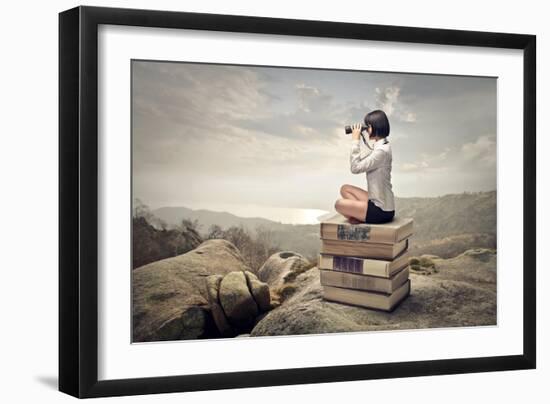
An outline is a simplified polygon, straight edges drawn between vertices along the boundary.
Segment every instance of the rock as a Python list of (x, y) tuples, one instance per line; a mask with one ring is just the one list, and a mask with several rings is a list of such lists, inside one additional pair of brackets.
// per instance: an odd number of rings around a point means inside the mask
[(259, 270), (258, 273), (260, 280), (266, 282), (272, 290), (271, 300), (279, 303), (269, 306), (272, 308), (289, 298), (297, 289), (293, 282), (298, 276), (312, 267), (311, 263), (301, 255), (297, 253), (289, 251), (285, 251), (276, 253), (269, 257)]
[(496, 325), (496, 254), (489, 251), (482, 254), (468, 252), (452, 259), (437, 259), (429, 257), (434, 260), (439, 272), (426, 276), (411, 272), (411, 295), (390, 313), (327, 301), (323, 300), (318, 268), (313, 268), (298, 275), (292, 283), (295, 289), (294, 293), (262, 318), (251, 331), (251, 336), (285, 335), (380, 330), (432, 328), (463, 326)]
[(491, 290), (496, 290), (496, 279), (497, 275), (496, 266), (496, 250), (481, 248), (479, 249), (470, 249), (453, 258), (442, 260), (435, 260), (437, 266), (439, 267), (443, 264), (446, 270), (443, 273), (437, 274), (437, 277), (458, 281), (465, 282), (484, 288)]
[(226, 240), (208, 240), (185, 254), (151, 263), (133, 270), (132, 279), (133, 341), (138, 342), (185, 338), (219, 337), (219, 335), (213, 326), (212, 313), (209, 306), (205, 278), (216, 274), (223, 275), (233, 271), (245, 271), (247, 267), (235, 246)]
[(260, 311), (265, 312), (271, 309), (271, 301), (270, 290), (267, 284), (262, 282), (250, 271), (235, 271), (224, 276), (220, 275), (211, 275), (206, 280), (206, 287), (208, 300), (214, 321), (219, 331), (222, 336), (234, 336), (244, 331), (249, 331), (254, 323), (258, 321), (257, 315)]
[(490, 260), (494, 257), (496, 251), (494, 249), (480, 248), (476, 248), (478, 249), (473, 249), (465, 251), (462, 255), (468, 257), (470, 257), (486, 262)]
[[(493, 230), (489, 233), (473, 233), (450, 235), (439, 238), (429, 237), (428, 239), (416, 240), (415, 237), (419, 235), (415, 227), (415, 235), (412, 236), (412, 241), (410, 249), (410, 254), (419, 256), (425, 254), (433, 255), (443, 258), (451, 258), (460, 254), (473, 246), (484, 247), (488, 249), (492, 249), (496, 248), (496, 235)], [(415, 225), (418, 223), (415, 220)]]
[(234, 336), (236, 332), (229, 322), (219, 302), (219, 289), (223, 276), (221, 275), (212, 275), (206, 278), (206, 283), (207, 295), (213, 319), (217, 328), (222, 336)]
[(179, 339), (183, 329), (182, 321), (180, 313), (177, 313), (175, 316), (170, 318), (163, 323), (159, 326), (155, 333), (155, 339), (163, 341)]
[(285, 283), (293, 280), (297, 275), (311, 267), (309, 261), (299, 254), (291, 251), (285, 251), (276, 253), (269, 257), (258, 271), (258, 276), (261, 281), (267, 283), (272, 288), (276, 288), (280, 287)]
[(245, 274), (247, 281), (249, 289), (260, 311), (264, 312), (270, 310), (271, 306), (271, 299), (269, 286), (265, 283), (261, 282), (256, 276), (256, 275), (249, 271), (245, 271)]
[(207, 330), (213, 331), (213, 326), (209, 322), (211, 321), (209, 312), (207, 307), (203, 306), (196, 306), (192, 305), (185, 307), (181, 310), (174, 311), (174, 315), (162, 323), (155, 332), (154, 340), (159, 341), (179, 340), (190, 339), (196, 339), (204, 335)]
[(234, 271), (225, 275), (221, 281), (219, 291), (219, 300), (224, 312), (231, 324), (241, 327), (246, 327), (247, 324), (251, 324), (258, 313), (258, 307), (249, 289), (244, 271)]
[(436, 255), (430, 254), (424, 254), (420, 256), (420, 259), (435, 260), (440, 259), (442, 258)]
[(271, 310), (280, 306), (281, 304), (279, 300), (271, 300), (270, 309)]

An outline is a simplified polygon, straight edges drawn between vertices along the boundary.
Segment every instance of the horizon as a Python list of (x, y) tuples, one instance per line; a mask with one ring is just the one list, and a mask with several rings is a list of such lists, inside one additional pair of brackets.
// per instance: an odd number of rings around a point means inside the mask
[(349, 172), (350, 137), (343, 134), (343, 126), (362, 120), (365, 113), (373, 109), (383, 109), (390, 120), (391, 130), (389, 138), (393, 152), (392, 184), (395, 193), (402, 197), (429, 197), (466, 192), (485, 192), (496, 189), (496, 82), (495, 78), (394, 73), (276, 68), (256, 66), (214, 65), (181, 62), (132, 61), (132, 181), (134, 193), (154, 206), (186, 206), (204, 203), (239, 204), (331, 211), (339, 194), (340, 186), (346, 183), (366, 188), (365, 174), (354, 175)]
[[(401, 196), (395, 195), (394, 197), (397, 199), (402, 199), (425, 198), (438, 198), (453, 195), (469, 194), (497, 192), (497, 189), (488, 189), (490, 190), (467, 191), (448, 193), (436, 195), (424, 196)], [(145, 204), (149, 209), (154, 210), (164, 208), (185, 208), (189, 207), (184, 204), (179, 203), (175, 204), (164, 204), (160, 206), (154, 206), (144, 203), (144, 199), (136, 196), (132, 199), (139, 200)], [(311, 208), (300, 207), (295, 208), (298, 209), (309, 209)], [(192, 209), (195, 210), (200, 210), (203, 208)], [(282, 208), (287, 208), (285, 207), (279, 207)], [(209, 210), (208, 208), (204, 210)]]
[[(279, 207), (244, 204), (225, 205), (205, 204), (201, 207), (192, 207), (188, 205), (166, 205), (155, 207), (149, 205), (140, 198), (136, 197), (134, 200), (138, 200), (146, 206), (153, 214), (156, 210), (165, 209), (177, 209), (181, 208), (196, 211), (203, 211), (217, 213), (226, 213), (240, 218), (251, 219), (263, 219), (278, 223), (287, 224), (319, 224), (319, 218), (328, 214), (336, 213), (334, 209), (329, 211), (309, 208), (295, 208)], [(432, 199), (466, 194), (470, 195), (488, 193), (496, 193), (497, 189), (485, 191), (465, 191), (458, 193), (450, 193), (436, 196), (424, 197), (412, 196), (414, 197), (402, 197), (396, 196), (396, 199)]]

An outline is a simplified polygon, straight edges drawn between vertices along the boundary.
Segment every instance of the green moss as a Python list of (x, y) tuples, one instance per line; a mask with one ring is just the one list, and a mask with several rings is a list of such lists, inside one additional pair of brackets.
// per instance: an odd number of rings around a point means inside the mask
[(435, 268), (435, 263), (429, 258), (425, 257), (421, 257), (419, 261), (419, 263), (422, 267), (429, 268)]

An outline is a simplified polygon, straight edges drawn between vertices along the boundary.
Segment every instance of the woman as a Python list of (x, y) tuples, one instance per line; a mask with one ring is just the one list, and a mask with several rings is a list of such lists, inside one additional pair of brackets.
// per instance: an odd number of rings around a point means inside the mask
[(350, 158), (350, 166), (352, 174), (366, 173), (367, 185), (367, 191), (349, 184), (342, 185), (340, 191), (342, 198), (337, 200), (335, 204), (335, 209), (353, 223), (384, 223), (392, 221), (395, 213), (394, 202), (391, 180), (392, 153), (388, 138), (390, 130), (389, 122), (385, 113), (379, 109), (367, 114), (364, 119), (366, 130), (370, 139), (375, 139), (374, 146), (366, 156), (362, 157), (360, 144), (361, 124), (352, 125), (352, 144)]

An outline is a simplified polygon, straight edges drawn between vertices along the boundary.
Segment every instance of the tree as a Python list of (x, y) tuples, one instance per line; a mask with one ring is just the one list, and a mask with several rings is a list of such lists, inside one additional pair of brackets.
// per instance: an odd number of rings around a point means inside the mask
[(209, 229), (207, 234), (206, 239), (223, 239), (225, 234), (222, 228), (218, 225), (211, 225)]

